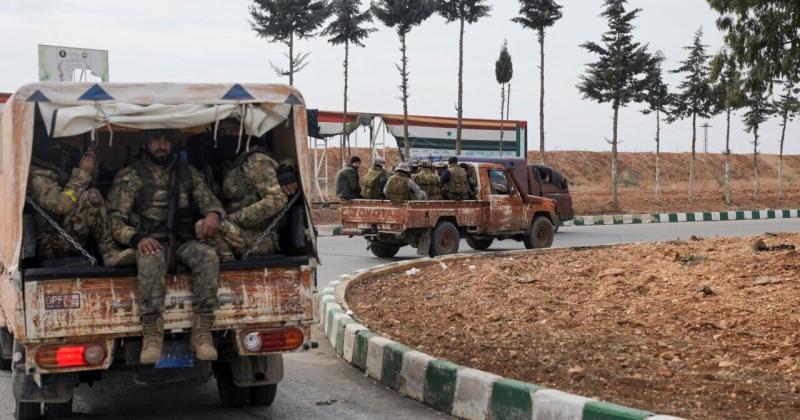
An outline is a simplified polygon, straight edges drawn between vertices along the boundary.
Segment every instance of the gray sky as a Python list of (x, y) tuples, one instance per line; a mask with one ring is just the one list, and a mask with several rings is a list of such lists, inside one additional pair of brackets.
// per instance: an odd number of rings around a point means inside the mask
[[(3, 56), (0, 91), (11, 91), (37, 78), (37, 43), (110, 50), (110, 76), (112, 81), (235, 82), (278, 82), (268, 60), (283, 64), (285, 47), (256, 38), (248, 23), (248, 0), (215, 0), (176, 1), (2, 0), (0, 4), (0, 52)], [(547, 147), (552, 150), (610, 150), (605, 138), (611, 138), (611, 106), (583, 100), (575, 87), (586, 63), (595, 60), (577, 45), (588, 40), (598, 40), (607, 27), (599, 16), (602, 0), (563, 0), (564, 16), (546, 35), (546, 117)], [(499, 118), (499, 88), (494, 77), (494, 65), (504, 38), (508, 40), (514, 64), (511, 118), (529, 120), (529, 148), (538, 148), (538, 47), (535, 34), (509, 21), (518, 11), (517, 0), (493, 1), (493, 16), (467, 27), (465, 66), (465, 117)], [(412, 31), (408, 39), (411, 77), (410, 114), (454, 116), (457, 86), (458, 24), (447, 24), (437, 15)], [(723, 43), (715, 25), (716, 15), (703, 0), (631, 0), (629, 6), (643, 9), (636, 23), (636, 39), (666, 53), (665, 70), (675, 69), (695, 31), (702, 25), (710, 52), (716, 52)], [(377, 31), (367, 41), (366, 48), (351, 50), (351, 111), (401, 113), (398, 88), (399, 76), (394, 66), (399, 59), (397, 34), (376, 22)], [(299, 41), (298, 50), (312, 53), (310, 65), (296, 77), (296, 85), (306, 97), (309, 108), (341, 110), (343, 48), (332, 46), (322, 39)], [(641, 105), (633, 104), (620, 114), (621, 151), (654, 151), (655, 117), (640, 115)], [(691, 126), (689, 121), (663, 126), (662, 151), (689, 151)], [(762, 153), (777, 153), (780, 130), (777, 121), (771, 120), (762, 132)], [(736, 153), (752, 153), (751, 136), (743, 132), (738, 115), (733, 125), (732, 148)], [(717, 152), (724, 148), (724, 119), (711, 120), (710, 150)], [(800, 154), (800, 123), (788, 126), (786, 153)], [(674, 87), (681, 77), (669, 73), (666, 80)], [(702, 130), (698, 134), (698, 151), (702, 146)]]

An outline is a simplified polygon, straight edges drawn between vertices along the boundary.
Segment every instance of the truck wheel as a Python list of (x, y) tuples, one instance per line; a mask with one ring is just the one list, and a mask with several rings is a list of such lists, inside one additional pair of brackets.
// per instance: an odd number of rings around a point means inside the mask
[(21, 402), (17, 401), (15, 409), (15, 420), (32, 420), (37, 419), (41, 417), (41, 403), (35, 402)]
[(250, 404), (254, 406), (270, 406), (274, 401), (276, 396), (278, 384), (271, 384), (269, 385), (254, 386), (250, 388)]
[(383, 258), (391, 258), (395, 256), (399, 251), (400, 247), (390, 245), (380, 244), (374, 242), (370, 244), (370, 250), (376, 257)]
[(554, 231), (552, 222), (548, 218), (541, 216), (537, 216), (534, 220), (529, 233), (525, 236), (524, 241), (525, 247), (528, 249), (533, 249), (548, 248), (552, 245), (554, 237)]
[(466, 240), (468, 245), (473, 249), (479, 251), (487, 250), (492, 245), (494, 240), (493, 238), (485, 239), (476, 239), (471, 237), (467, 237)]
[(62, 403), (44, 403), (44, 411), (45, 415), (49, 418), (67, 418), (72, 416), (73, 410), (73, 401), (71, 398), (69, 401)]
[(429, 254), (432, 257), (451, 254), (457, 254), (459, 250), (460, 240), (460, 235), (459, 231), (455, 225), (448, 221), (443, 221), (438, 223), (431, 233), (431, 240)]
[(250, 392), (249, 388), (237, 386), (233, 381), (233, 377), (229, 363), (221, 362), (214, 363), (213, 370), (216, 377), (217, 388), (220, 401), (224, 407), (232, 408), (245, 406), (247, 404)]

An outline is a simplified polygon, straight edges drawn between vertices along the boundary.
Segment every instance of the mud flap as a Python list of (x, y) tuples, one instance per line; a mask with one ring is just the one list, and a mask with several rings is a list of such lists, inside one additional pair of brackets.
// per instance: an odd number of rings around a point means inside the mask
[(75, 384), (71, 383), (57, 384), (48, 385), (41, 387), (37, 384), (33, 375), (26, 375), (23, 370), (16, 368), (12, 372), (13, 394), (16, 401), (23, 402), (65, 403), (72, 400)]
[(273, 354), (275, 355), (257, 356), (235, 356), (230, 362), (230, 366), (233, 377), (234, 384), (239, 387), (249, 387), (261, 385), (277, 384), (283, 379), (284, 373), (283, 359), (281, 354)]
[(421, 234), (419, 238), (417, 249), (417, 254), (421, 256), (428, 256), (430, 248), (431, 242), (431, 229), (425, 229)]

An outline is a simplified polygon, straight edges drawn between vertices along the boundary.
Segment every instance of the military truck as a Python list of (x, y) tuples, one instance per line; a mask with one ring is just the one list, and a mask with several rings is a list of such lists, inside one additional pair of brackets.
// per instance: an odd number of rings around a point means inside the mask
[[(23, 86), (8, 100), (2, 114), (2, 136), (0, 144), (0, 238), (0, 368), (12, 371), (16, 419), (32, 419), (44, 414), (59, 417), (72, 413), (73, 391), (78, 384), (100, 381), (107, 370), (126, 370), (140, 384), (215, 377), (221, 403), (226, 406), (271, 405), (284, 372), (282, 354), (312, 347), (310, 327), (317, 319), (315, 307), (317, 253), (315, 235), (307, 200), (311, 187), (307, 157), (306, 111), (302, 95), (290, 86), (259, 84), (130, 84), (40, 83)], [(278, 254), (220, 263), (219, 306), (212, 334), (220, 358), (214, 362), (196, 361), (188, 346), (192, 314), (191, 274), (180, 265), (166, 275), (165, 345), (160, 362), (146, 367), (138, 363), (142, 342), (141, 320), (136, 299), (137, 268), (99, 266), (96, 245), (64, 258), (49, 261), (37, 254), (33, 217), (38, 211), (26, 198), (33, 146), (38, 142), (58, 142), (66, 150), (79, 150), (89, 145), (95, 149), (99, 166), (95, 187), (106, 194), (115, 174), (140, 154), (139, 136), (142, 129), (167, 128), (179, 130), (181, 153), (190, 162), (205, 162), (204, 173), (209, 184), (221, 183), (221, 162), (202, 154), (226, 141), (217, 132), (221, 123), (236, 124), (238, 149), (245, 150), (253, 137), (268, 136), (275, 159), (289, 158), (297, 162), (298, 194), (283, 210), (274, 224), (280, 238), (282, 252)]]

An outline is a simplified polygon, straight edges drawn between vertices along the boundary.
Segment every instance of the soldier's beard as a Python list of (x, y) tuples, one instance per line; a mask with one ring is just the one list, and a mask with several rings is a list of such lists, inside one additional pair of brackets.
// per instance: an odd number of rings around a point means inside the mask
[(145, 155), (155, 164), (159, 166), (166, 166), (172, 163), (174, 159), (174, 154), (170, 153), (163, 157), (159, 157), (149, 151), (149, 150), (145, 149)]

